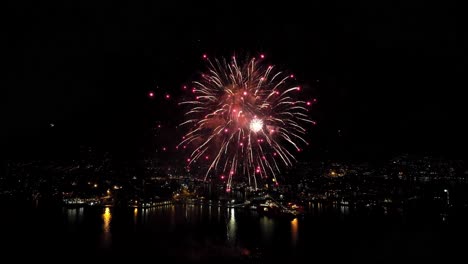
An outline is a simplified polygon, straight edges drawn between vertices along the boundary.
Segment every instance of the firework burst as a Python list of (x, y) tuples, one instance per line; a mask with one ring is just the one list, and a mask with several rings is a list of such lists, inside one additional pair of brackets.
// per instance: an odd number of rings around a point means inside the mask
[(277, 71), (275, 67), (263, 63), (263, 54), (260, 59), (252, 58), (239, 63), (234, 56), (230, 61), (225, 59), (219, 60), (210, 60), (204, 55), (208, 68), (198, 81), (193, 82), (192, 94), (191, 99), (181, 102), (182, 105), (187, 105), (186, 120), (181, 125), (189, 126), (189, 131), (178, 146), (191, 147), (191, 155), (187, 160), (190, 165), (200, 159), (208, 162), (205, 179), (211, 174), (227, 180), (227, 191), (230, 190), (233, 177), (245, 177), (249, 184), (256, 189), (261, 180), (269, 179), (278, 185), (277, 176), (282, 166), (291, 166), (295, 160), (293, 153), (301, 151), (300, 144), (308, 144), (304, 138), (306, 134), (305, 123), (316, 124), (309, 119), (308, 110), (312, 102), (297, 100), (301, 87), (294, 84), (295, 79), (293, 75)]

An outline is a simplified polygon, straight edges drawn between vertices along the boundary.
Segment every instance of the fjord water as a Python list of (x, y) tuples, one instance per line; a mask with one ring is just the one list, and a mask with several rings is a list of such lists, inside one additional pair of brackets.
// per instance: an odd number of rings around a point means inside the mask
[(71, 260), (100, 258), (114, 260), (122, 258), (183, 261), (190, 262), (242, 262), (283, 261), (303, 259), (316, 260), (362, 260), (382, 262), (393, 262), (403, 260), (447, 260), (462, 255), (463, 243), (458, 243), (468, 232), (464, 224), (442, 218), (435, 212), (420, 212), (413, 214), (393, 214), (356, 211), (346, 206), (325, 206), (319, 203), (310, 204), (306, 215), (294, 219), (259, 215), (256, 211), (213, 205), (193, 205), (187, 204), (171, 205), (149, 208), (130, 208), (94, 207), (67, 208), (56, 206), (47, 207), (22, 205), (4, 207), (0, 222), (4, 256), (10, 255), (18, 260), (27, 259)]

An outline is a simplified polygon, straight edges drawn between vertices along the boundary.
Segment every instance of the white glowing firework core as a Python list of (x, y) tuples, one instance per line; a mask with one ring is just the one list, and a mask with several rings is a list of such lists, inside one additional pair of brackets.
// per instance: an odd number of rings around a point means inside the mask
[(250, 130), (256, 133), (260, 131), (263, 127), (263, 120), (257, 118), (253, 118), (250, 123)]

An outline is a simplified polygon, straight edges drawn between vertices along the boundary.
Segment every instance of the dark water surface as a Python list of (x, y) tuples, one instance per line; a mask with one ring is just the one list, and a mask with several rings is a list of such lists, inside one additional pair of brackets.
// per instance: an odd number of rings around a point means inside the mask
[(306, 262), (348, 260), (392, 263), (411, 260), (418, 261), (451, 261), (463, 256), (467, 243), (467, 223), (462, 221), (448, 221), (434, 214), (397, 215), (362, 213), (355, 212), (347, 207), (324, 207), (320, 204), (311, 205), (309, 213), (302, 217), (294, 219), (274, 218), (259, 215), (254, 211), (206, 205), (170, 205), (146, 209), (138, 208), (108, 208), (98, 207), (76, 208), (17, 206), (3, 207), (0, 224), (3, 257), (13, 257), (17, 260), (25, 260), (31, 257), (36, 260), (91, 260), (95, 258), (114, 260), (124, 259), (187, 262), (221, 262), (238, 263), (309, 260)]

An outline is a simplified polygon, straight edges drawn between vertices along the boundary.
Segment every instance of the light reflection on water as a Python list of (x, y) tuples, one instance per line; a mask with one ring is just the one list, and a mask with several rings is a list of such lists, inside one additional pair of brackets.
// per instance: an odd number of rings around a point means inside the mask
[[(40, 251), (47, 252), (52, 248), (58, 252), (77, 253), (87, 256), (97, 253), (103, 253), (107, 256), (157, 256), (170, 257), (178, 263), (188, 259), (201, 264), (206, 256), (236, 256), (255, 255), (275, 261), (281, 256), (286, 257), (292, 256), (298, 258), (322, 255), (329, 257), (347, 259), (351, 256), (365, 257), (371, 254), (372, 259), (383, 259), (391, 256), (406, 257), (412, 249), (402, 246), (402, 241), (415, 241), (424, 246), (424, 253), (430, 256), (453, 252), (437, 251), (442, 237), (450, 235), (445, 228), (463, 228), (456, 234), (468, 234), (466, 226), (435, 222), (424, 217), (425, 224), (423, 236), (415, 237), (414, 232), (406, 231), (420, 228), (421, 218), (418, 216), (406, 215), (402, 217), (369, 214), (365, 211), (355, 209), (351, 206), (334, 206), (312, 202), (308, 214), (293, 220), (281, 218), (261, 216), (255, 211), (229, 208), (216, 204), (200, 206), (170, 205), (151, 208), (116, 208), (90, 207), (69, 209), (65, 208), (39, 208), (24, 212), (23, 208), (15, 214), (6, 215), (1, 218), (4, 222), (2, 236), (6, 237), (12, 248), (24, 248), (26, 252)], [(392, 227), (392, 233), (382, 239), (378, 232), (388, 234), (388, 226)], [(44, 238), (53, 238), (47, 244)], [(10, 237), (8, 232), (14, 232)]]
[(348, 215), (349, 213), (349, 206), (341, 205), (340, 204), (340, 209), (341, 215)]
[(111, 223), (112, 217), (111, 210), (109, 207), (105, 207), (102, 216), (102, 221), (103, 219), (102, 228), (102, 235), (101, 246), (104, 248), (109, 248), (112, 242)]
[(138, 218), (138, 208), (134, 208), (134, 222), (136, 225)]
[[(274, 236), (276, 226), (274, 222), (278, 220), (265, 216), (259, 216), (254, 212), (248, 212), (233, 208), (229, 208), (217, 206), (181, 205), (169, 205), (152, 208), (131, 208), (132, 216), (132, 221), (133, 225), (157, 231), (162, 231), (173, 230), (185, 225), (201, 225), (205, 223), (212, 223), (219, 226), (224, 226), (225, 234), (225, 242), (229, 245), (234, 246), (238, 244), (239, 226), (237, 214), (241, 213), (241, 217), (250, 217), (257, 218), (259, 222), (259, 230), (262, 241), (269, 244)], [(106, 207), (101, 209), (101, 246), (107, 248), (111, 246), (112, 238), (112, 234), (114, 230), (113, 223), (113, 208)], [(69, 225), (76, 226), (84, 216), (82, 211), (87, 209), (82, 209), (67, 210), (67, 220)], [(297, 240), (297, 219), (291, 222), (291, 239), (295, 244)], [(77, 216), (78, 211), (80, 216)], [(123, 217), (119, 214), (118, 217)]]
[(298, 236), (298, 220), (299, 219), (295, 218), (291, 221), (291, 244), (294, 248), (297, 244)]
[[(132, 240), (138, 240), (144, 237), (142, 244), (148, 239), (159, 245), (166, 246), (166, 239), (177, 245), (185, 243), (206, 243), (211, 246), (220, 244), (225, 247), (242, 251), (247, 245), (251, 248), (280, 247), (292, 249), (299, 247), (306, 242), (300, 240), (308, 239), (306, 235), (300, 235), (304, 219), (285, 219), (259, 215), (256, 211), (251, 211), (242, 209), (230, 208), (216, 204), (210, 205), (191, 205), (169, 205), (147, 208), (89, 208), (69, 209), (65, 210), (66, 214), (67, 226), (73, 226), (67, 230), (76, 230), (78, 226), (96, 222), (93, 218), (100, 221), (99, 248), (106, 249), (112, 249), (118, 244), (125, 244), (129, 242), (120, 242), (123, 238), (136, 237)], [(323, 211), (322, 204), (318, 203), (311, 203), (310, 208), (314, 216)], [(349, 214), (348, 208), (338, 207), (338, 213)], [(115, 235), (120, 233), (125, 235)]]
[(67, 222), (71, 224), (70, 227), (73, 227), (79, 224), (83, 221), (84, 213), (84, 208), (82, 207), (78, 208), (69, 208), (65, 209), (65, 211), (67, 218)]
[(264, 243), (269, 244), (273, 241), (272, 240), (274, 233), (275, 223), (274, 219), (271, 218), (266, 216), (262, 216), (260, 219), (260, 227), (261, 233)]
[(230, 245), (235, 245), (236, 241), (237, 227), (236, 216), (236, 212), (234, 208), (228, 209), (229, 211), (229, 216), (228, 214), (229, 219), (227, 227), (227, 239)]

